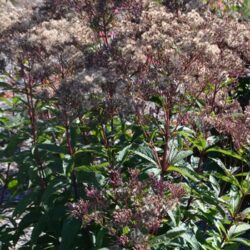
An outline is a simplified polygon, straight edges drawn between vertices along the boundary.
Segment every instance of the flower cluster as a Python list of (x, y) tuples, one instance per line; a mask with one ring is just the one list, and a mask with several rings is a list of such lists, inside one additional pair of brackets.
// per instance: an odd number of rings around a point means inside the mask
[(179, 184), (168, 183), (158, 179), (154, 176), (150, 176), (148, 180), (141, 181), (138, 170), (131, 169), (128, 176), (123, 176), (118, 170), (112, 170), (109, 175), (107, 181), (108, 185), (101, 191), (91, 187), (86, 189), (86, 200), (81, 200), (76, 203), (70, 204), (70, 210), (72, 215), (77, 218), (81, 219), (84, 226), (94, 223), (106, 228), (111, 236), (115, 238), (120, 246), (136, 249), (147, 249), (150, 234), (156, 233), (162, 224), (163, 220), (167, 215), (168, 211), (173, 209), (179, 201), (186, 193), (183, 187)]
[[(240, 109), (239, 104), (235, 103), (234, 105), (227, 110), (226, 109), (227, 112), (222, 113), (216, 116), (210, 116), (210, 117), (205, 119), (205, 120), (209, 125), (213, 127), (220, 133), (228, 136), (231, 138), (235, 148), (237, 150), (244, 146), (250, 145), (250, 128), (249, 119), (250, 117), (248, 111), (249, 107), (248, 105), (248, 109), (244, 112), (240, 112)], [(236, 110), (235, 108), (236, 105)]]
[[(0, 49), (14, 69), (22, 68), (24, 60), (29, 62), (28, 74), (34, 80), (39, 99), (44, 88), (49, 94), (41, 97), (56, 97), (61, 111), (74, 119), (85, 111), (102, 107), (107, 119), (118, 114), (136, 114), (140, 121), (144, 119), (144, 114), (152, 114), (156, 117), (163, 112), (156, 110), (150, 102), (151, 98), (155, 96), (161, 96), (170, 110), (174, 108), (177, 114), (176, 120), (183, 124), (183, 117), (193, 104), (190, 100), (198, 99), (212, 108), (202, 116), (210, 116), (217, 104), (217, 100), (225, 89), (220, 90), (218, 86), (222, 83), (243, 75), (250, 58), (250, 24), (246, 22), (240, 22), (232, 18), (220, 18), (207, 9), (199, 13), (199, 8), (193, 8), (189, 11), (182, 11), (174, 12), (168, 7), (154, 1), (145, 0), (141, 1), (99, 1), (45, 0), (43, 4), (28, 10), (26, 14), (19, 13), (14, 21), (7, 25), (0, 23), (3, 35), (0, 40)], [(183, 4), (196, 5), (191, 1), (169, 1)], [(14, 77), (16, 73), (9, 67), (8, 74)], [(208, 87), (213, 90), (206, 92)]]
[[(181, 85), (184, 91), (197, 91), (207, 82), (221, 81), (230, 76), (239, 74), (244, 68), (244, 64), (250, 56), (249, 51), (250, 41), (249, 24), (245, 23), (240, 24), (234, 20), (223, 20), (208, 12), (201, 14), (194, 10), (186, 13), (181, 13), (177, 16), (169, 11), (163, 6), (152, 1), (126, 1), (122, 4), (117, 1), (91, 1), (60, 1), (59, 6), (72, 6), (73, 2), (82, 6), (75, 16), (71, 7), (59, 18), (52, 18), (44, 17), (44, 12), (36, 10), (36, 15), (42, 15), (43, 19), (30, 17), (30, 22), (22, 32), (18, 30), (27, 20), (27, 16), (19, 18), (19, 28), (12, 27), (9, 31), (13, 35), (8, 37), (8, 28), (4, 29), (5, 36), (1, 41), (1, 46), (6, 53), (13, 49), (9, 57), (15, 57), (20, 52), (19, 57), (30, 50), (30, 60), (40, 64), (44, 61), (46, 65), (57, 64), (71, 69), (76, 78), (81, 71), (90, 67), (103, 76), (101, 86), (105, 85), (106, 99), (110, 98), (110, 88), (114, 91), (112, 98), (116, 99), (115, 93), (120, 90), (126, 93), (133, 93), (139, 96), (151, 93), (175, 91)], [(110, 13), (110, 20), (105, 28), (100, 21)], [(44, 5), (51, 9), (56, 8), (51, 1), (45, 1)], [(98, 29), (91, 24), (98, 14), (99, 23), (95, 23)], [(4, 49), (4, 44), (9, 46)], [(98, 81), (94, 76), (93, 81)]]

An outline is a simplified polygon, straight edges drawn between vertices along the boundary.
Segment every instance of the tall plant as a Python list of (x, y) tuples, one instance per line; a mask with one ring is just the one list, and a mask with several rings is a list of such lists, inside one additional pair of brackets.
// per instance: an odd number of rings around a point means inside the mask
[[(2, 189), (0, 201), (4, 208), (11, 210), (13, 216), (5, 216), (9, 222), (2, 225), (0, 238), (4, 249), (16, 246), (21, 236), (30, 230), (31, 235), (22, 248), (65, 249), (100, 249), (104, 247), (123, 249), (237, 249), (240, 244), (250, 245), (249, 240), (244, 235), (249, 228), (249, 131), (249, 103), (242, 108), (238, 101), (242, 93), (237, 79), (245, 77), (246, 67), (250, 59), (249, 23), (227, 17), (221, 18), (205, 9), (187, 11), (177, 4), (169, 6), (158, 1), (101, 1), (73, 0), (47, 1), (35, 8), (23, 11), (13, 10), (19, 19), (18, 24), (7, 15), (10, 5), (5, 8), (7, 18), (0, 26), (3, 35), (0, 39), (1, 55), (1, 87), (4, 91), (1, 101), (6, 104), (1, 109), (1, 162), (8, 167), (1, 176)], [(11, 196), (6, 198), (9, 191)]]

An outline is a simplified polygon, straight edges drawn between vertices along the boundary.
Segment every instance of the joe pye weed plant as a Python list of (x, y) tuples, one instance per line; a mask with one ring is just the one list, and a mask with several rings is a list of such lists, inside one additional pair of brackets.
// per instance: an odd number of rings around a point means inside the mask
[[(249, 248), (250, 210), (249, 203), (250, 181), (249, 167), (250, 159), (250, 110), (249, 99), (250, 25), (245, 10), (248, 6), (246, 2), (224, 1), (220, 4), (195, 1), (111, 0), (59, 0), (53, 1), (45, 0), (24, 9), (16, 8), (9, 2), (1, 2), (0, 39), (0, 77), (1, 97), (0, 162), (0, 197), (1, 207), (0, 238), (2, 249), (107, 249), (159, 250), (164, 249), (197, 249), (212, 250)], [(31, 235), (24, 241), (19, 241), (28, 231)]]

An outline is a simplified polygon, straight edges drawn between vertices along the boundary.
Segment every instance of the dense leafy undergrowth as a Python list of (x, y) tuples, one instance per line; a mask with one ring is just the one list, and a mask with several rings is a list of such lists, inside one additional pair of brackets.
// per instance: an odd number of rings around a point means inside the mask
[[(0, 237), (1, 249), (12, 249), (18, 244), (18, 249), (81, 249), (86, 250), (117, 249), (152, 250), (169, 249), (192, 249), (217, 250), (250, 249), (249, 233), (250, 225), (250, 172), (250, 120), (249, 91), (250, 79), (245, 70), (250, 60), (249, 22), (246, 15), (238, 21), (229, 16), (219, 17), (208, 10), (187, 10), (178, 5), (168, 4), (164, 1), (97, 1), (45, 1), (44, 5), (23, 13), (17, 12), (19, 23), (4, 24), (2, 30), (4, 37), (0, 39), (3, 58), (0, 62), (2, 91), (0, 115), (1, 205)], [(20, 246), (19, 240), (29, 230), (32, 235)], [(244, 11), (240, 4), (237, 9)]]

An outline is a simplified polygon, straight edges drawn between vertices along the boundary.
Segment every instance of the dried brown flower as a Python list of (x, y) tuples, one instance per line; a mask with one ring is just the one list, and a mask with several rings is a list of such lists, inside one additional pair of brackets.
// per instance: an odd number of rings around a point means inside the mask
[[(139, 171), (131, 168), (129, 171), (130, 175), (127, 181), (119, 172), (111, 171), (107, 181), (111, 185), (106, 187), (101, 191), (92, 187), (86, 189), (87, 200), (85, 202), (82, 200), (70, 206), (71, 213), (82, 220), (84, 226), (94, 223), (98, 224), (106, 228), (111, 236), (113, 236), (117, 239), (117, 243), (124, 247), (132, 248), (136, 249), (140, 246), (147, 250), (149, 235), (157, 232), (161, 225), (163, 220), (167, 216), (167, 212), (175, 207), (180, 199), (185, 195), (185, 191), (181, 185), (167, 183), (162, 181), (157, 181), (156, 177), (151, 176), (149, 180), (139, 181)], [(118, 178), (120, 187), (116, 181), (114, 186), (114, 177)], [(124, 228), (127, 228), (127, 232), (124, 235)]]

